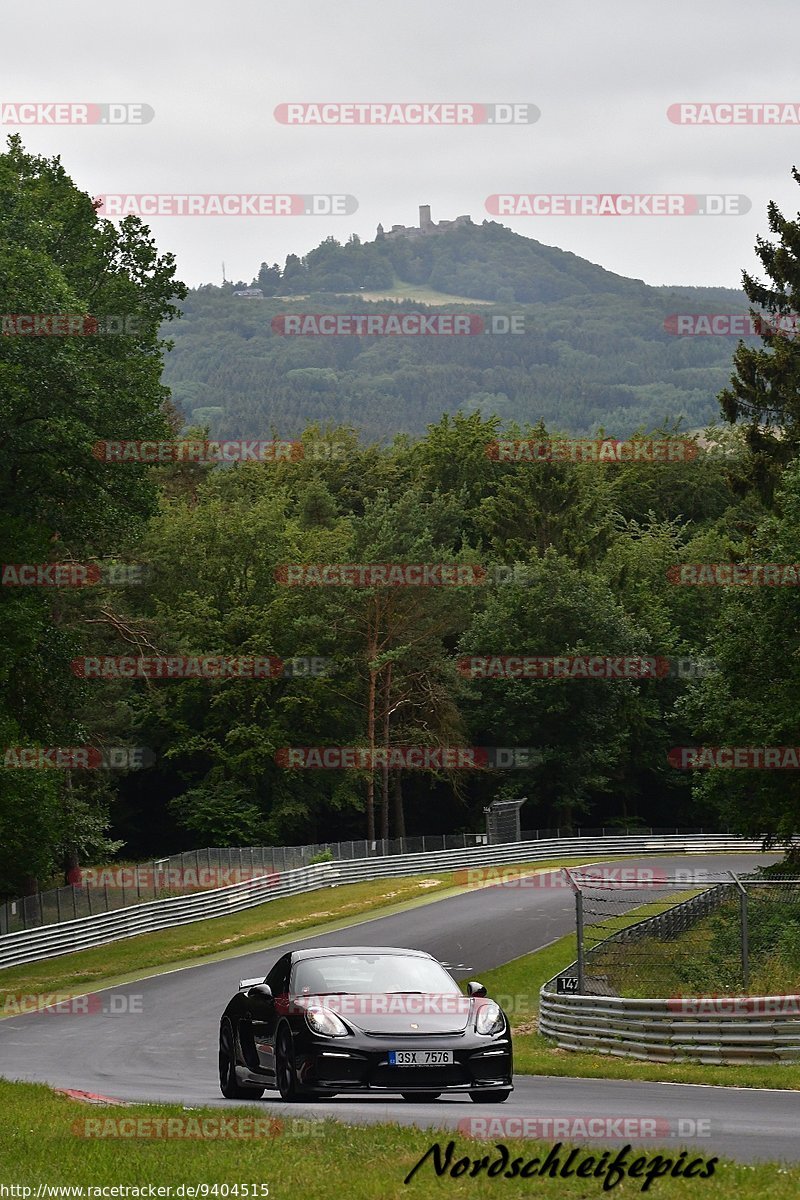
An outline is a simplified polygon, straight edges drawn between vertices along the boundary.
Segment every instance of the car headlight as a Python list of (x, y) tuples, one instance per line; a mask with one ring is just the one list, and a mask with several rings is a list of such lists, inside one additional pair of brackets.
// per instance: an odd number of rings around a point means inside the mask
[(499, 1032), (504, 1027), (504, 1018), (501, 1010), (495, 1001), (487, 1000), (478, 1009), (475, 1028), (479, 1034), (488, 1035)]
[(334, 1012), (322, 1007), (311, 1007), (306, 1010), (306, 1020), (311, 1030), (324, 1036), (335, 1037), (347, 1036), (350, 1032), (348, 1028)]

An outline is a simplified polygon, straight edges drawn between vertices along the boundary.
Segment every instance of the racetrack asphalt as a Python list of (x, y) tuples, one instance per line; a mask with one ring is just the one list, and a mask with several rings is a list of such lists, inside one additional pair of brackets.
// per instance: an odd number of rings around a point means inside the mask
[[(127, 1101), (229, 1106), (217, 1089), (217, 1044), (219, 1016), (241, 978), (263, 977), (287, 946), (337, 945), (404, 946), (425, 950), (449, 965), (457, 980), (480, 978), (481, 973), (546, 945), (575, 929), (572, 891), (559, 887), (482, 887), (386, 916), (358, 918), (351, 926), (234, 958), (174, 969), (96, 994), (104, 1000), (98, 1012), (33, 1013), (0, 1021), (0, 1072), (5, 1078), (48, 1083)], [(370, 1097), (284, 1105), (276, 1093), (267, 1092), (262, 1101), (249, 1102), (278, 1117), (330, 1117), (358, 1124), (389, 1120), (427, 1128), (458, 1128), (460, 1122), (476, 1118), (653, 1118), (657, 1123), (652, 1145), (696, 1145), (698, 1155), (719, 1154), (743, 1161), (768, 1160), (800, 1161), (800, 1092), (714, 1087), (650, 1082), (517, 1075), (513, 1094), (504, 1105), (472, 1104), (466, 1096), (421, 1103)], [(693, 855), (618, 860), (612, 865), (666, 871), (746, 871), (776, 858), (770, 855)], [(630, 908), (657, 898), (658, 890), (630, 891)], [(602, 1139), (608, 1147), (642, 1139)], [(544, 1125), (543, 1140), (562, 1140), (548, 1135)], [(597, 1140), (590, 1136), (577, 1139), (588, 1144)]]

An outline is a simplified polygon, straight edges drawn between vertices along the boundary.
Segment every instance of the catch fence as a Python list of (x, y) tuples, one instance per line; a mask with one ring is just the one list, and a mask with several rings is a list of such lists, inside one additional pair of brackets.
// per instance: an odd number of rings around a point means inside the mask
[(566, 870), (575, 898), (577, 959), (552, 981), (557, 992), (637, 998), (653, 998), (712, 994), (745, 995), (754, 988), (760, 994), (800, 990), (800, 879), (759, 873), (742, 874), (687, 870), (670, 876), (656, 870), (633, 868), (628, 873), (588, 868)]
[[(66, 886), (44, 890), (0, 902), (0, 936), (120, 910), (135, 905), (214, 889), (264, 876), (282, 875), (328, 858), (339, 862), (472, 848), (490, 845), (487, 833), (460, 833), (371, 840), (355, 840), (288, 846), (224, 847), (196, 849), (137, 864), (113, 863), (83, 872), (84, 880)], [(521, 832), (521, 842), (614, 836), (704, 835), (702, 830), (644, 829), (624, 829), (538, 829)]]

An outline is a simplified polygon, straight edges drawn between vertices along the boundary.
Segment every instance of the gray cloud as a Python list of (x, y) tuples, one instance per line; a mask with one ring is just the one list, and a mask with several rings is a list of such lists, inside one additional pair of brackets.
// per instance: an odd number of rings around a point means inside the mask
[[(519, 232), (651, 283), (738, 284), (742, 267), (755, 270), (754, 236), (766, 233), (765, 207), (771, 197), (794, 216), (800, 195), (788, 172), (798, 153), (795, 127), (679, 127), (666, 120), (668, 104), (683, 100), (797, 100), (795, 0), (773, 0), (760, 10), (744, 0), (675, 0), (670, 5), (644, 0), (579, 0), (568, 7), (513, 0), (409, 0), (393, 7), (373, 0), (312, 0), (294, 5), (242, 0), (228, 10), (207, 0), (144, 0), (135, 6), (74, 1), (61, 7), (6, 10), (4, 17), (2, 100), (142, 101), (154, 105), (157, 117), (146, 127), (32, 127), (21, 130), (28, 149), (61, 157), (78, 185), (91, 192), (347, 192), (359, 197), (359, 213), (345, 218), (155, 218), (150, 222), (160, 249), (175, 251), (181, 275), (188, 283), (219, 282), (222, 259), (231, 278), (250, 280), (262, 260), (282, 262), (288, 252), (304, 253), (326, 236), (372, 238), (377, 223), (413, 223), (419, 203), (431, 203), (435, 219), (469, 212), (479, 222), (492, 192), (743, 192), (753, 200), (752, 212), (738, 218), (512, 218), (505, 221)], [(282, 127), (272, 119), (276, 104), (294, 100), (502, 100), (535, 102), (543, 113), (538, 124), (511, 128)], [(770, 54), (756, 57), (765, 34)]]

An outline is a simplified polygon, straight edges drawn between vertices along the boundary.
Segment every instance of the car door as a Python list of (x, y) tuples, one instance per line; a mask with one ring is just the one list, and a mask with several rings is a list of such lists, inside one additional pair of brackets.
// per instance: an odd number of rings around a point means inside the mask
[(267, 1001), (262, 998), (254, 997), (250, 1012), (253, 1037), (260, 1068), (273, 1076), (275, 1075), (275, 1036), (278, 1017), (285, 1006), (282, 1002), (288, 993), (288, 983), (291, 964), (291, 954), (285, 954), (275, 965), (266, 977), (265, 982), (272, 990), (273, 1001)]

